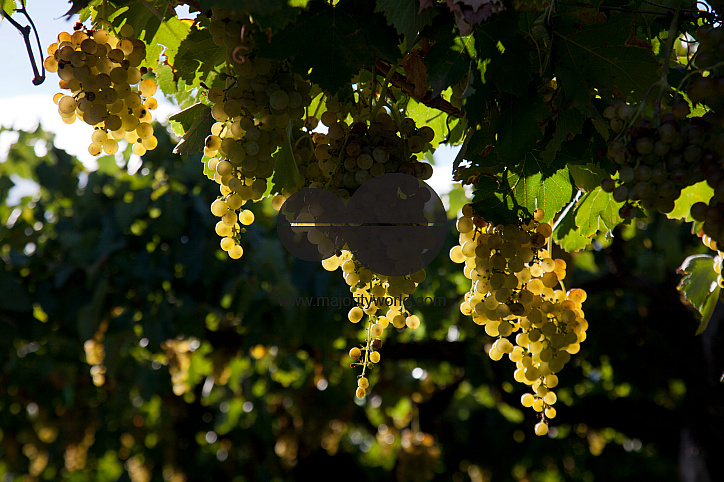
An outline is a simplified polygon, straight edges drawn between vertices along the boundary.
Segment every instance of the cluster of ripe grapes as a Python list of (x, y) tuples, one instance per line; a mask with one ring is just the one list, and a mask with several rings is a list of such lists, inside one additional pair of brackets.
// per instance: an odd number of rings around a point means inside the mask
[(95, 128), (88, 150), (91, 155), (98, 156), (102, 153), (115, 154), (118, 150), (118, 140), (125, 140), (133, 145), (132, 149), (135, 154), (142, 155), (156, 147), (158, 143), (151, 124), (152, 118), (150, 111), (156, 109), (157, 103), (153, 96), (158, 88), (152, 78), (143, 78), (147, 72), (145, 67), (139, 67), (146, 57), (146, 44), (133, 36), (133, 28), (126, 23), (119, 31), (120, 38), (105, 30), (85, 30), (81, 27), (72, 33), (62, 32), (57, 36), (57, 41), (48, 47), (48, 55), (44, 62), (46, 70), (57, 73), (60, 79), (59, 86), (70, 94), (58, 93), (53, 97), (64, 123), (72, 123), (78, 118)]
[(539, 208), (534, 214), (534, 219), (506, 225), (492, 225), (473, 213), (473, 206), (469, 204), (463, 208), (463, 216), (458, 219), (459, 244), (451, 249), (450, 257), (453, 262), (464, 264), (464, 276), (471, 280), (470, 288), (460, 306), (461, 314), (472, 317), (473, 322), (484, 327), (487, 334), (496, 339), (487, 352), (492, 360), (499, 360), (505, 355), (516, 364), (514, 380), (531, 387), (532, 393), (525, 393), (520, 400), (523, 406), (532, 408), (541, 415), (535, 427), (535, 433), (542, 436), (548, 433), (547, 420), (555, 417), (557, 397), (553, 389), (558, 383), (557, 375), (586, 338), (587, 323), (582, 308), (587, 293), (580, 289), (565, 290), (563, 284), (566, 274), (566, 263), (560, 259), (553, 259), (545, 247), (552, 232), (551, 225), (540, 221), (545, 214)]

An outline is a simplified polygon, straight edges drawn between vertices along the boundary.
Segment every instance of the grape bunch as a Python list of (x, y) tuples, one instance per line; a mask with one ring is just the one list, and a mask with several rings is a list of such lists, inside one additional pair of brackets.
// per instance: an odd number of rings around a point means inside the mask
[(487, 335), (497, 338), (488, 351), (491, 360), (499, 360), (505, 355), (516, 364), (515, 380), (531, 387), (532, 392), (522, 396), (521, 403), (541, 414), (541, 420), (535, 427), (535, 434), (544, 435), (548, 432), (547, 420), (555, 417), (557, 396), (553, 390), (558, 384), (557, 374), (580, 348), (580, 343), (585, 340), (587, 325), (582, 308), (587, 293), (579, 289), (565, 290), (563, 284), (566, 274), (566, 263), (560, 259), (552, 259), (545, 246), (552, 233), (551, 225), (541, 222), (545, 214), (539, 208), (531, 221), (494, 226), (473, 213), (473, 205), (467, 204), (457, 223), (460, 244), (450, 250), (451, 261), (464, 264), (464, 275), (471, 280), (471, 287), (460, 306), (461, 314), (472, 317), (473, 322), (484, 327)]
[[(305, 185), (311, 188), (327, 189), (342, 199), (349, 199), (366, 182), (385, 173), (403, 173), (424, 181), (432, 176), (432, 167), (416, 157), (434, 137), (434, 132), (428, 125), (418, 128), (412, 119), (403, 118), (399, 126), (387, 112), (379, 111), (373, 120), (361, 120), (350, 124), (345, 121), (349, 111), (356, 112), (330, 99), (326, 104), (327, 109), (319, 118), (328, 129), (327, 135), (315, 133), (310, 136), (312, 145), (299, 148), (295, 155)], [(367, 315), (367, 343), (361, 347), (353, 347), (349, 354), (353, 361), (353, 366), (362, 366), (363, 370), (358, 381), (357, 397), (364, 398), (370, 383), (365, 376), (366, 369), (379, 361), (379, 355), (376, 351), (385, 328), (390, 325), (398, 329), (417, 329), (420, 325), (420, 317), (410, 313), (405, 304), (405, 300), (425, 278), (425, 270), (412, 268), (414, 260), (405, 260), (406, 250), (400, 249), (382, 233), (377, 233), (379, 238), (370, 242), (385, 246), (384, 256), (376, 252), (371, 255), (373, 260), (404, 265), (402, 271), (411, 275), (389, 276), (376, 273), (367, 268), (372, 261), (358, 253), (352, 254), (347, 243), (342, 247), (343, 257), (334, 257), (323, 260), (324, 268), (333, 271), (340, 266), (354, 298), (363, 301), (364, 306), (354, 306), (347, 315), (352, 323), (358, 323)], [(420, 208), (427, 200), (424, 192), (412, 190), (405, 197), (405, 201), (420, 198)], [(383, 315), (378, 315), (379, 310), (386, 310)]]
[(138, 66), (146, 59), (146, 45), (133, 36), (133, 28), (127, 23), (120, 30), (120, 38), (105, 30), (85, 30), (81, 28), (72, 33), (62, 32), (57, 36), (57, 41), (48, 47), (48, 56), (43, 63), (49, 72), (57, 72), (60, 79), (60, 88), (70, 92), (69, 94), (58, 93), (53, 97), (63, 121), (69, 124), (79, 118), (95, 128), (88, 150), (91, 155), (98, 156), (102, 153), (114, 154), (119, 150), (118, 141), (124, 139), (133, 146), (131, 151), (140, 156), (155, 148), (158, 143), (153, 131), (151, 111), (158, 106), (153, 96), (158, 88), (153, 79), (145, 78), (146, 68)]
[(647, 209), (656, 209), (663, 213), (671, 212), (683, 189), (710, 177), (721, 170), (720, 156), (722, 141), (716, 134), (718, 122), (709, 114), (702, 117), (687, 118), (689, 107), (684, 103), (675, 103), (671, 112), (662, 115), (658, 126), (651, 119), (643, 118), (635, 120), (631, 129), (626, 129), (626, 123), (634, 120), (636, 109), (621, 102), (615, 102), (606, 108), (603, 115), (610, 119), (612, 129), (620, 134), (608, 144), (607, 158), (618, 165), (618, 179), (607, 178), (601, 182), (603, 191), (613, 193), (614, 201), (627, 203), (621, 209), (622, 217), (630, 217), (632, 204)]
[(215, 229), (221, 238), (221, 247), (234, 260), (244, 255), (240, 243), (241, 235), (254, 220), (253, 211), (240, 209), (248, 200), (257, 201), (263, 197), (268, 187), (268, 180), (274, 172), (275, 164), (273, 156), (286, 137), (285, 130), (289, 123), (302, 118), (311, 100), (309, 93), (312, 85), (300, 77), (291, 73), (289, 63), (258, 57), (250, 34), (251, 24), (247, 16), (229, 17), (230, 13), (220, 9), (213, 9), (210, 29), (217, 45), (233, 49), (233, 62), (234, 76), (226, 75), (226, 88), (212, 87), (208, 92), (208, 99), (212, 104), (211, 114), (215, 121), (210, 134), (205, 140), (204, 159), (208, 171), (220, 186), (221, 195), (211, 204), (212, 213), (220, 219)]
[(698, 44), (697, 51), (694, 57), (694, 65), (701, 72), (709, 72), (708, 77), (700, 76), (688, 87), (687, 94), (692, 102), (706, 104), (716, 111), (721, 111), (724, 105), (724, 27), (705, 24), (697, 28), (696, 37)]
[(349, 199), (356, 189), (369, 180), (386, 173), (399, 173), (408, 174), (423, 180), (429, 179), (432, 174), (432, 166), (417, 159), (415, 154), (422, 152), (427, 144), (434, 138), (434, 131), (428, 126), (417, 128), (413, 120), (408, 118), (402, 120), (399, 127), (388, 113), (380, 111), (373, 122), (361, 121), (350, 124), (344, 121), (339, 112), (328, 110), (321, 115), (321, 122), (328, 127), (328, 133), (324, 135), (312, 135), (313, 146), (303, 147), (298, 150), (299, 168), (307, 186), (311, 188), (324, 188), (333, 192), (342, 199)]
[(365, 267), (346, 249), (339, 254), (326, 259), (322, 263), (324, 268), (329, 271), (335, 271), (341, 267), (345, 281), (350, 287), (350, 291), (356, 304), (348, 313), (348, 320), (353, 323), (360, 323), (367, 314), (365, 343), (351, 348), (348, 353), (352, 361), (351, 366), (362, 366), (362, 372), (359, 376), (356, 394), (357, 398), (364, 398), (370, 385), (365, 373), (381, 360), (378, 350), (382, 346), (385, 330), (390, 325), (397, 329), (417, 329), (420, 325), (420, 318), (408, 311), (405, 300), (425, 278), (425, 271), (421, 270), (406, 276), (387, 276), (374, 273)]

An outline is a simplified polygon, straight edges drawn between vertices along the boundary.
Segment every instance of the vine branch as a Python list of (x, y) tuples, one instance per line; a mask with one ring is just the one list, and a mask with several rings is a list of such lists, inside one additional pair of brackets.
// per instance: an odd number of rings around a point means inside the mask
[(4, 18), (6, 18), (19, 32), (23, 37), (34, 74), (34, 77), (32, 83), (37, 86), (43, 83), (45, 79), (45, 68), (43, 63), (41, 62), (42, 73), (39, 72), (31, 44), (30, 37), (31, 30), (34, 31), (41, 60), (43, 51), (36, 27), (26, 10), (24, 1), (21, 1), (22, 8), (14, 10), (25, 16), (30, 25), (28, 26), (23, 26), (13, 19), (12, 16), (0, 8), (0, 12)]
[[(416, 96), (414, 92), (414, 86), (408, 82), (405, 76), (393, 71), (391, 77), (389, 74), (391, 70), (391, 65), (379, 59), (376, 63), (376, 67), (382, 75), (389, 78), (389, 83), (399, 88), (406, 94), (418, 102), (430, 107), (441, 111), (458, 118), (462, 118), (464, 114), (450, 103), (439, 96), (432, 98), (430, 91), (426, 92), (424, 96)], [(366, 69), (371, 71), (371, 68)]]

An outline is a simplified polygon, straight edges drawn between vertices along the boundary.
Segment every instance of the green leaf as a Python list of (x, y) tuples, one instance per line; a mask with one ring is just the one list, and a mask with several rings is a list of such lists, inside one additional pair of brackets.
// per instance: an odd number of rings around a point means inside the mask
[(512, 192), (515, 197), (516, 202), (527, 210), (530, 217), (538, 207), (544, 211), (543, 222), (548, 222), (553, 219), (554, 215), (564, 207), (572, 199), (573, 187), (571, 183), (568, 167), (564, 165), (559, 168), (550, 168), (544, 165), (531, 152), (522, 165), (516, 167), (509, 179), (510, 184), (514, 186)]
[(550, 113), (550, 108), (544, 104), (540, 97), (529, 99), (518, 97), (508, 96), (501, 107), (501, 116), (498, 128), (497, 141), (495, 152), (498, 158), (508, 166), (514, 165), (525, 159), (529, 152), (533, 150), (537, 143), (543, 136), (543, 131), (540, 124)]
[(199, 29), (195, 25), (180, 43), (172, 65), (177, 78), (182, 79), (190, 86), (197, 87), (203, 82), (210, 87), (226, 61), (226, 49), (215, 44), (211, 35), (207, 29)]
[(184, 22), (174, 17), (169, 19), (161, 24), (151, 42), (149, 42), (148, 53), (148, 58), (152, 59), (152, 65), (155, 66), (157, 60), (160, 56), (162, 52), (169, 64), (173, 65), (177, 53), (182, 42), (189, 34), (191, 30), (191, 26), (188, 22)]
[(428, 65), (428, 81), (432, 89), (432, 97), (436, 97), (447, 88), (456, 83), (469, 71), (472, 60), (468, 52), (468, 47), (472, 48), (474, 41), (473, 36), (461, 37), (457, 36), (455, 31), (451, 30), (443, 32), (430, 49), (424, 60)]
[(253, 17), (254, 23), (259, 26), (262, 30), (270, 29), (276, 31), (293, 21), (303, 9), (299, 7), (306, 7), (308, 0), (201, 0), (201, 4), (206, 11), (214, 7), (220, 7), (225, 8), (231, 11), (242, 11), (247, 13)]
[(394, 26), (398, 33), (404, 36), (406, 41), (406, 45), (405, 49), (409, 52), (412, 48), (418, 33), (425, 27), (432, 24), (432, 19), (437, 13), (437, 9), (433, 8), (426, 8), (418, 15), (419, 0), (376, 0), (376, 5), (375, 12), (384, 14), (388, 22), (388, 24)]
[(176, 13), (166, 1), (163, 6), (157, 2), (124, 2), (126, 4), (111, 14), (107, 12), (108, 18), (116, 28), (120, 28), (121, 25), (128, 24), (132, 26), (134, 30), (134, 36), (146, 42), (151, 48), (149, 52), (153, 52), (154, 43), (151, 43), (163, 22), (159, 19), (158, 14), (165, 19), (167, 15), (173, 15)]
[(597, 188), (605, 177), (607, 177), (607, 173), (596, 163), (589, 162), (585, 164), (569, 164), (569, 170), (574, 182), (575, 186), (585, 191), (591, 191)]
[[(384, 16), (374, 13), (372, 2), (360, 0), (341, 0), (334, 6), (318, 0), (309, 2), (308, 10), (301, 13), (296, 21), (272, 36), (271, 43), (260, 41), (260, 55), (280, 59), (294, 58), (293, 69), (332, 94), (337, 94), (349, 88), (350, 81), (363, 67), (374, 65), (377, 59), (386, 59), (394, 64), (399, 55), (397, 36), (393, 28), (388, 26)], [(324, 45), (324, 54), (320, 55), (319, 46)]]
[(572, 208), (565, 212), (564, 216), (558, 223), (553, 233), (553, 239), (564, 251), (571, 253), (582, 250), (588, 246), (591, 242), (592, 238), (583, 236), (578, 232), (578, 228), (575, 223), (575, 208)]
[(214, 120), (211, 114), (211, 108), (202, 103), (198, 103), (169, 117), (169, 121), (178, 125), (183, 129), (183, 137), (174, 149), (174, 153), (188, 156), (195, 153), (203, 151), (205, 139), (211, 131)]
[(670, 219), (682, 219), (687, 222), (694, 221), (690, 214), (690, 207), (697, 202), (701, 202), (708, 203), (714, 193), (714, 189), (710, 187), (706, 181), (702, 181), (692, 186), (689, 186), (683, 189), (680, 196), (675, 202), (674, 209), (666, 215)]
[(607, 21), (583, 25), (577, 15), (569, 14), (553, 32), (554, 44), (552, 48), (560, 57), (560, 66), (571, 71), (581, 78), (588, 86), (587, 93), (594, 88), (600, 90), (610, 90), (624, 96), (632, 93), (640, 99), (658, 78), (659, 63), (651, 49), (627, 45), (627, 41), (632, 33), (631, 16), (624, 13), (610, 12)]
[(463, 187), (460, 183), (455, 183), (450, 191), (443, 196), (447, 199), (449, 207), (447, 211), (447, 215), (448, 219), (457, 219), (458, 214), (465, 204), (469, 203), (469, 198)]
[(571, 104), (589, 117), (593, 116), (598, 114), (589, 94), (588, 88), (581, 78), (578, 73), (564, 67), (558, 66), (556, 69), (556, 78), (562, 89), (566, 100), (573, 103)]
[(560, 150), (563, 143), (582, 133), (585, 118), (581, 112), (573, 108), (569, 108), (559, 113), (556, 122), (556, 130), (552, 140), (549, 142), (541, 156), (543, 160), (548, 166), (552, 163), (556, 155)]
[(218, 7), (230, 10), (236, 10), (246, 12), (252, 16), (257, 15), (267, 15), (275, 13), (284, 8), (289, 8), (287, 0), (200, 0), (199, 4), (205, 10), (209, 10), (214, 7)]
[(274, 185), (274, 189), (279, 192), (283, 189), (291, 191), (294, 190), (302, 185), (302, 179), (295, 161), (293, 151), (291, 140), (292, 128), (291, 120), (286, 129), (286, 134), (281, 147), (274, 156), (275, 162), (275, 171), (273, 179)]
[(461, 119), (453, 117), (439, 110), (427, 106), (412, 99), (407, 104), (406, 116), (415, 120), (415, 124), (419, 127), (428, 126), (434, 130), (435, 136), (431, 143), (433, 150), (437, 148), (439, 144), (445, 142), (449, 135), (452, 129), (460, 123)]
[[(9, 14), (11, 14), (15, 11), (16, 7), (16, 0), (4, 0), (0, 1), (0, 9)], [(4, 18), (4, 16), (0, 15), (0, 21), (1, 23)]]
[[(484, 124), (474, 131), (469, 130), (465, 137), (464, 145), (457, 157), (453, 166), (454, 172), (458, 171), (463, 158), (472, 164), (470, 169), (478, 173), (497, 174), (502, 173), (505, 167), (505, 162), (498, 158), (492, 150), (496, 142), (496, 135), (495, 128)], [(465, 179), (460, 176), (459, 179)]]
[[(531, 46), (529, 40), (518, 32), (519, 22), (518, 15), (511, 9), (494, 16), (479, 26), (475, 34), (475, 44), (479, 58), (489, 60), (479, 72), (487, 88), (480, 92), (486, 96), (495, 93), (494, 89), (519, 96), (527, 93), (529, 83), (532, 78), (532, 72), (530, 60), (530, 52)], [(513, 64), (516, 68), (510, 68)]]
[(558, 224), (553, 234), (555, 242), (568, 252), (578, 251), (589, 245), (596, 234), (600, 232), (607, 233), (623, 221), (619, 215), (619, 210), (622, 204), (614, 201), (612, 195), (601, 190), (600, 185), (580, 197), (573, 208), (568, 210)]
[(516, 223), (522, 213), (520, 213), (510, 192), (510, 188), (503, 182), (487, 176), (481, 176), (473, 193), (473, 203), (475, 212), (482, 216), (488, 221), (495, 224), (505, 224)]
[(619, 210), (622, 204), (615, 202), (611, 193), (606, 193), (599, 187), (583, 195), (577, 205), (575, 219), (575, 223), (579, 228), (579, 232), (582, 236), (591, 237), (599, 231), (604, 231), (611, 230), (623, 221), (619, 214)]
[(676, 272), (684, 275), (676, 289), (683, 293), (685, 299), (702, 315), (696, 335), (701, 334), (706, 328), (718, 301), (720, 288), (717, 282), (717, 274), (713, 268), (715, 259), (711, 255), (701, 255), (688, 256)]
[(168, 95), (172, 95), (176, 93), (178, 88), (177, 84), (174, 80), (174, 75), (172, 67), (169, 65), (165, 64), (161, 65), (154, 71), (156, 76), (156, 82), (158, 86), (164, 94)]

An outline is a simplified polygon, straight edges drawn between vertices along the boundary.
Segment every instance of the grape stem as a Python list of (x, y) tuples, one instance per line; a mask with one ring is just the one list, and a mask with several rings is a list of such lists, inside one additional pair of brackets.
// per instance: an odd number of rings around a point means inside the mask
[(373, 108), (370, 115), (370, 119), (374, 120), (381, 107), (384, 105), (384, 100), (386, 96), (389, 84), (399, 64), (395, 64), (390, 67), (383, 81), (382, 88), (381, 88), (378, 101)]
[(349, 138), (349, 133), (345, 133), (344, 142), (340, 148), (340, 152), (339, 154), (337, 163), (334, 170), (327, 181), (325, 188), (329, 187), (329, 186), (332, 181), (334, 174), (336, 174), (343, 162), (344, 155), (347, 142)]
[(365, 355), (363, 365), (362, 363), (363, 368), (361, 376), (364, 377), (368, 363), (369, 363), (369, 357), (371, 345), (371, 332), (372, 320), (370, 316), (368, 320), (367, 333), (367, 338), (365, 350)]
[(31, 45), (30, 36), (31, 29), (34, 31), (37, 42), (41, 60), (43, 49), (38, 34), (37, 29), (28, 13), (27, 13), (24, 0), (21, 1), (22, 7), (15, 10), (15, 11), (24, 15), (30, 24), (29, 26), (23, 26), (13, 19), (4, 9), (0, 8), (0, 12), (19, 32), (23, 36), (26, 47), (33, 71), (34, 75), (32, 82), (35, 86), (42, 84), (45, 79), (45, 70), (44, 63), (41, 62), (42, 73), (39, 72)]

